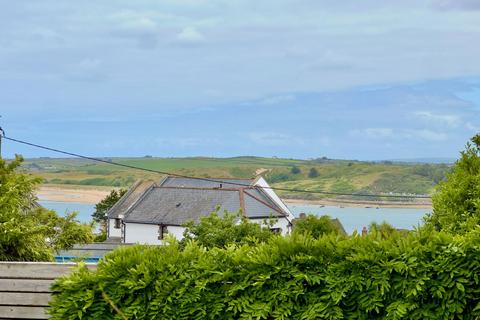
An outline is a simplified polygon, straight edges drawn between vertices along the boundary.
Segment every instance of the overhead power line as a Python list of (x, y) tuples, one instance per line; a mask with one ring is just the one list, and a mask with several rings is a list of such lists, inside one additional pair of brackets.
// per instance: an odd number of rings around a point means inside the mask
[[(145, 168), (135, 166), (98, 158), (86, 156), (79, 154), (45, 146), (17, 139), (6, 136), (3, 136), (4, 139), (14, 142), (50, 151), (83, 159), (94, 161), (125, 168), (144, 171), (147, 172), (184, 178), (211, 182), (220, 184), (226, 181), (211, 178), (197, 177), (185, 175), (169, 172)], [(271, 186), (263, 188), (279, 191), (294, 192), (303, 193), (318, 194), (340, 196), (368, 197), (391, 198), (414, 199), (430, 199), (430, 196), (416, 195), (400, 195), (380, 194), (350, 193), (334, 192), (315, 190), (310, 190), (294, 188), (271, 187)], [(227, 182), (228, 184), (235, 185), (242, 187), (251, 187), (251, 185), (237, 182)]]

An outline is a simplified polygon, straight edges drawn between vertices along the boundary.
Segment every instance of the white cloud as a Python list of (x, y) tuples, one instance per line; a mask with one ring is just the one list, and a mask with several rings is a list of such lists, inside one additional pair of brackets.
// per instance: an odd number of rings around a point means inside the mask
[(408, 129), (403, 131), (401, 134), (402, 137), (413, 139), (420, 139), (428, 141), (436, 142), (445, 141), (448, 139), (448, 135), (446, 133), (433, 131), (432, 130), (422, 129)]
[(136, 11), (121, 11), (109, 16), (107, 20), (112, 22), (112, 29), (111, 33), (115, 36), (122, 38), (136, 40), (139, 47), (143, 49), (151, 49), (156, 47), (157, 45), (159, 33), (159, 27), (153, 18), (145, 14), (134, 12)]
[(298, 138), (296, 138), (286, 134), (275, 132), (252, 132), (248, 134), (250, 140), (257, 144), (267, 146), (289, 146), (301, 144), (304, 144), (304, 141)]
[(480, 1), (476, 0), (434, 0), (432, 3), (433, 7), (442, 10), (460, 10), (471, 11), (480, 10)]
[(368, 128), (364, 130), (365, 135), (376, 138), (378, 137), (383, 138), (387, 137), (391, 137), (394, 133), (393, 129), (389, 128)]
[(264, 105), (273, 105), (280, 104), (280, 103), (293, 101), (295, 100), (295, 96), (291, 94), (286, 94), (288, 95), (281, 95), (268, 97), (259, 101), (257, 104)]
[(462, 120), (460, 116), (447, 114), (435, 114), (429, 111), (419, 111), (414, 113), (415, 117), (427, 123), (432, 124), (438, 125), (451, 128), (456, 128), (462, 124)]
[(195, 28), (193, 27), (185, 27), (177, 36), (177, 40), (183, 43), (199, 43), (204, 41), (205, 40), (205, 36)]
[(465, 124), (465, 128), (470, 131), (472, 131), (476, 133), (480, 133), (480, 126), (474, 124), (470, 122), (466, 122)]
[(349, 135), (353, 137), (358, 137), (358, 136), (370, 139), (395, 140), (409, 139), (410, 140), (417, 139), (436, 142), (440, 141), (444, 141), (448, 139), (448, 135), (444, 132), (440, 132), (424, 129), (404, 129), (382, 128), (367, 128), (363, 129), (358, 129), (350, 131)]
[(157, 33), (157, 24), (149, 17), (133, 11), (122, 11), (114, 14), (110, 16), (110, 20), (114, 22), (114, 27), (119, 31), (129, 35), (148, 34)]
[(155, 144), (160, 147), (169, 146), (173, 146), (182, 148), (195, 147), (203, 147), (221, 143), (217, 138), (205, 138), (183, 137), (172, 137), (167, 139), (161, 138), (154, 139)]
[(65, 71), (64, 78), (71, 81), (94, 82), (104, 81), (108, 77), (102, 70), (102, 60), (95, 58), (85, 58), (73, 65), (72, 65)]

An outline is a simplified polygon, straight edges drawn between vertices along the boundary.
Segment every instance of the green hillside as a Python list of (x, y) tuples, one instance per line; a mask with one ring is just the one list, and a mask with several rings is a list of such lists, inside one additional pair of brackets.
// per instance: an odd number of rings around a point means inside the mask
[[(321, 159), (311, 160), (304, 160), (252, 157), (216, 158), (195, 157), (191, 158), (159, 158), (145, 157), (143, 158), (113, 158), (105, 159), (128, 165), (167, 172), (200, 177), (215, 177), (248, 178), (261, 174), (274, 186), (285, 188), (289, 188), (347, 193), (363, 193), (428, 194), (432, 192), (435, 185), (444, 178), (451, 166), (443, 164), (411, 164), (388, 162), (369, 162)], [(24, 168), (44, 178), (46, 184), (59, 184), (101, 186), (127, 187), (138, 179), (160, 179), (162, 175), (79, 159), (64, 159), (41, 158), (26, 160)], [(305, 199), (320, 199), (321, 195), (287, 192), (279, 192), (283, 197)]]

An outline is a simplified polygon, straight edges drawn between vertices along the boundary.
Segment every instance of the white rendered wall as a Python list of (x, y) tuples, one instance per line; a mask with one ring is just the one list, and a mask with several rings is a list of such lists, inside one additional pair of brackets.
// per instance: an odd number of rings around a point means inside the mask
[(108, 228), (109, 232), (108, 233), (109, 237), (121, 237), (121, 228), (116, 229), (115, 226), (115, 219), (109, 219), (108, 222)]
[(167, 226), (167, 228), (168, 234), (173, 236), (179, 241), (183, 239), (183, 233), (185, 229), (184, 227), (176, 226)]
[(289, 222), (293, 221), (294, 217), (292, 213), (291, 213), (289, 209), (273, 190), (271, 189), (269, 185), (263, 177), (260, 177), (255, 184), (255, 186), (257, 186), (261, 187), (264, 192), (279, 206), (288, 213), (288, 219), (291, 221)]
[(158, 234), (159, 229), (159, 225), (149, 224), (125, 223), (125, 243), (151, 244), (153, 245), (155, 244), (157, 245), (162, 244), (162, 240), (158, 240), (159, 232)]
[[(290, 233), (291, 231), (291, 223), (285, 218), (278, 218), (278, 221), (272, 226), (269, 227), (272, 228), (279, 228), (281, 229), (281, 233), (282, 235), (286, 235)], [(261, 224), (264, 226), (267, 226), (267, 224), (264, 224), (265, 219), (249, 219), (250, 222)], [(267, 218), (267, 222), (268, 224), (268, 220)]]
[[(158, 245), (163, 244), (163, 241), (158, 239), (160, 225), (148, 224), (126, 223), (125, 226), (125, 243), (134, 243), (145, 244)], [(185, 228), (177, 226), (167, 226), (167, 230), (168, 234), (164, 234), (164, 239), (169, 235), (173, 236), (178, 240), (182, 240)]]

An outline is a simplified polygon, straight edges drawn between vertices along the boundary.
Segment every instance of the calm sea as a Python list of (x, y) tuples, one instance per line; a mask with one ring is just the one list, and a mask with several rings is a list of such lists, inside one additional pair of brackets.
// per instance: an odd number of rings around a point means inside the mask
[[(308, 214), (323, 215), (328, 215), (334, 218), (338, 218), (341, 222), (348, 233), (352, 233), (354, 230), (361, 231), (363, 226), (367, 226), (373, 222), (381, 223), (385, 221), (397, 228), (410, 229), (422, 223), (422, 219), (425, 214), (431, 210), (427, 209), (410, 209), (388, 208), (353, 208), (345, 207), (345, 208), (326, 206), (324, 207), (316, 205), (288, 205), (294, 215), (297, 216), (303, 212)], [(78, 211), (78, 219), (83, 222), (87, 222), (91, 221), (91, 215), (94, 211), (94, 205), (77, 203), (73, 203), (49, 201), (40, 201), (40, 204), (45, 207), (56, 211), (60, 214), (64, 214), (67, 212)]]

